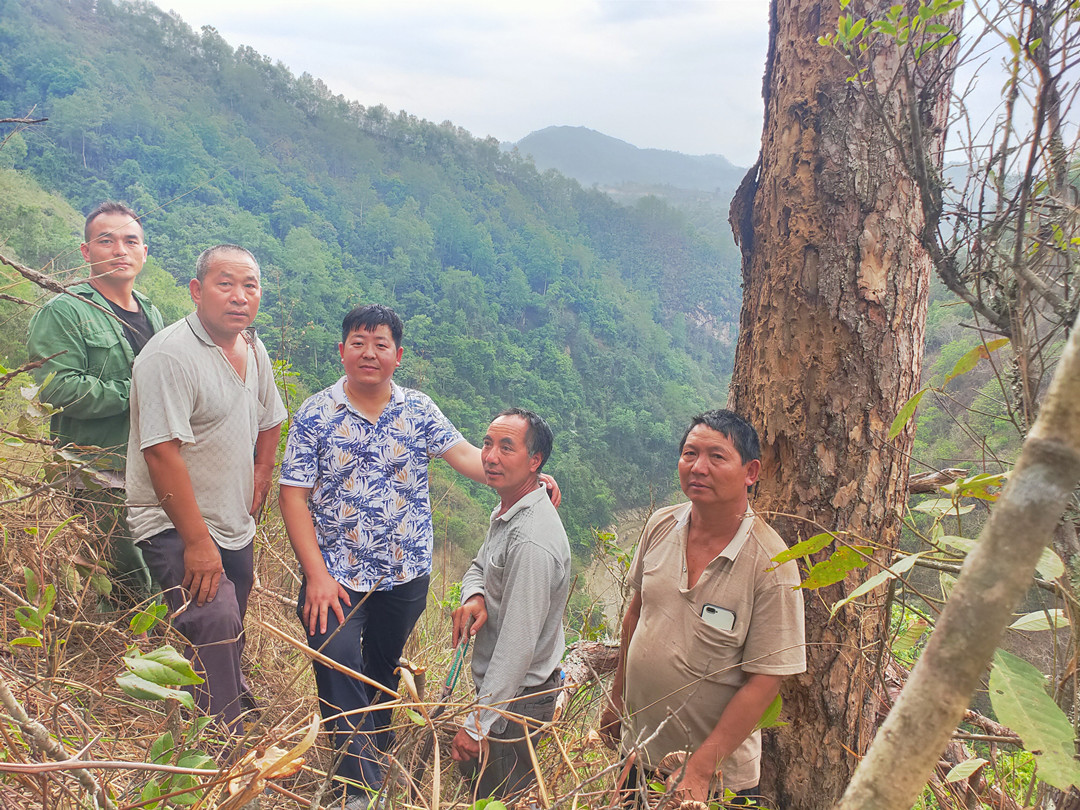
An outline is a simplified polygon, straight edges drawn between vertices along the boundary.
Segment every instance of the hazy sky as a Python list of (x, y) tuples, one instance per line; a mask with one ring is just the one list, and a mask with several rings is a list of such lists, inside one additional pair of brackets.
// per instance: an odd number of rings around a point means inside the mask
[(382, 104), (439, 123), (448, 119), (477, 136), (513, 141), (549, 125), (586, 126), (641, 147), (668, 149), (694, 154), (719, 153), (741, 167), (752, 164), (759, 150), (762, 113), (761, 89), (768, 29), (768, 0), (305, 0), (155, 0), (161, 8), (175, 11), (196, 30), (212, 24), (232, 46), (249, 45), (299, 74), (305, 71), (324, 80), (331, 90), (368, 106)]

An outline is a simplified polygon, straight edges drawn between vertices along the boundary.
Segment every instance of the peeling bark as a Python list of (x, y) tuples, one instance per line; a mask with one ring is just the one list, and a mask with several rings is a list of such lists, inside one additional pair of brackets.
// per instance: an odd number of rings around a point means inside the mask
[[(854, 72), (839, 55), (815, 43), (818, 36), (835, 29), (840, 3), (809, 0), (773, 0), (771, 45), (765, 85), (766, 110), (760, 168), (733, 218), (745, 223), (745, 208), (752, 207), (751, 228), (742, 227), (744, 295), (730, 406), (750, 419), (761, 433), (763, 470), (755, 505), (790, 544), (827, 529), (880, 546), (874, 558), (884, 564), (899, 538), (898, 512), (906, 501), (911, 429), (889, 444), (885, 439), (894, 415), (919, 386), (931, 263), (916, 237), (925, 220), (918, 192), (876, 118), (846, 78)], [(787, 681), (784, 690), (786, 728), (766, 735), (761, 789), (771, 807), (820, 808), (839, 798), (872, 738), (878, 706), (874, 674), (888, 621), (882, 595), (848, 605), (830, 621), (827, 607), (880, 569), (872, 566), (825, 590), (807, 594), (808, 672)], [(937, 133), (931, 150), (940, 161), (947, 97), (932, 99), (924, 129)], [(874, 55), (879, 84), (896, 74), (898, 54), (884, 49)], [(894, 131), (904, 131), (905, 88), (901, 86), (887, 110)]]

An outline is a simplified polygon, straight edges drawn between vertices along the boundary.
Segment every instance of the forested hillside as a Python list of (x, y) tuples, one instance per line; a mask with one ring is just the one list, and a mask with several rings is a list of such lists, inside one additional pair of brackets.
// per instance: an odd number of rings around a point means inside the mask
[[(392, 304), (406, 320), (406, 357), (398, 381), (426, 389), (474, 443), (493, 412), (510, 404), (532, 407), (550, 420), (557, 436), (551, 468), (567, 495), (563, 512), (575, 544), (588, 543), (590, 526), (604, 525), (618, 506), (644, 503), (673, 489), (673, 444), (691, 412), (724, 403), (739, 299), (737, 264), (676, 211), (653, 198), (627, 208), (554, 172), (539, 173), (531, 162), (445, 122), (439, 125), (337, 95), (311, 75), (294, 76), (287, 67), (247, 47), (234, 48), (209, 27), (199, 32), (152, 5), (82, 0), (0, 0), (0, 117), (48, 117), (48, 123), (11, 138), (0, 152), (12, 192), (1, 205), (4, 228), (40, 229), (38, 200), (47, 192), (82, 212), (104, 198), (120, 198), (145, 214), (145, 227), (154, 263), (185, 284), (201, 249), (223, 240), (249, 247), (262, 262), (265, 292), (258, 324), (268, 347), (299, 374), (301, 393), (326, 385), (339, 375), (335, 345), (342, 313), (359, 302)], [(52, 256), (26, 246), (34, 240), (5, 238), (0, 251), (22, 246), (20, 259), (40, 267)], [(78, 217), (67, 213), (61, 230), (76, 248)], [(36, 243), (55, 251), (59, 233)], [(3, 348), (17, 355), (21, 341), (8, 339)], [(18, 321), (7, 320), (3, 329), (9, 337)], [(75, 251), (60, 266), (75, 265)]]

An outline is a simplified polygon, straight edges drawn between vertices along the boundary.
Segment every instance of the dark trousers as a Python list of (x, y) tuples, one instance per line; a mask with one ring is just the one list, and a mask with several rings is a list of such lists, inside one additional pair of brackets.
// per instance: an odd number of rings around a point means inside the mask
[(470, 780), (476, 798), (494, 797), (504, 799), (525, 791), (536, 781), (527, 734), (534, 751), (543, 736), (538, 729), (539, 723), (548, 723), (553, 719), (557, 696), (556, 688), (560, 682), (560, 670), (556, 669), (545, 683), (522, 690), (514, 701), (499, 709), (539, 722), (527, 724), (513, 718), (508, 719), (503, 730), (488, 735), (488, 756), (486, 761), (474, 760), (459, 764), (463, 775)]
[(186, 603), (186, 608), (171, 620), (172, 626), (187, 639), (190, 645), (187, 652), (195, 670), (203, 675), (206, 682), (192, 689), (197, 706), (206, 715), (216, 717), (233, 732), (242, 732), (242, 698), (248, 691), (240, 663), (244, 645), (243, 621), (254, 580), (254, 543), (236, 551), (219, 548), (224, 569), (215, 598), (199, 607), (181, 586), (184, 576), (184, 544), (176, 530), (166, 530), (141, 543), (143, 555), (155, 580), (161, 585), (170, 614), (174, 614)]
[[(624, 788), (626, 799), (623, 807), (633, 807), (641, 795), (639, 788), (641, 782), (649, 783), (656, 782), (665, 783), (667, 776), (655, 770), (649, 770), (636, 766), (631, 768), (628, 774)], [(737, 792), (733, 798), (723, 806), (748, 806), (751, 800), (755, 800), (759, 803), (761, 798), (758, 785), (754, 787)], [(713, 801), (722, 801), (723, 795), (709, 797)]]
[[(328, 612), (326, 632), (307, 636), (309, 646), (347, 667), (363, 674), (393, 691), (397, 690), (398, 678), (394, 673), (409, 635), (426, 607), (429, 577), (424, 576), (384, 591), (358, 592), (346, 588), (352, 607), (342, 604), (347, 620), (338, 633), (339, 622), (333, 612)], [(336, 772), (341, 777), (376, 790), (382, 783), (381, 752), (387, 752), (395, 739), (390, 728), (392, 710), (386, 710), (349, 714), (389, 696), (325, 665), (315, 662), (313, 666), (321, 713), (336, 748), (345, 750)], [(300, 588), (297, 613), (301, 621), (307, 583)], [(349, 786), (349, 792), (359, 792), (358, 788)]]
[(117, 488), (76, 489), (71, 492), (75, 508), (84, 515), (94, 536), (95, 550), (109, 566), (109, 577), (114, 587), (109, 602), (126, 609), (135, 607), (149, 600), (158, 589), (152, 584), (150, 573), (141, 551), (130, 535), (125, 518), (125, 491)]

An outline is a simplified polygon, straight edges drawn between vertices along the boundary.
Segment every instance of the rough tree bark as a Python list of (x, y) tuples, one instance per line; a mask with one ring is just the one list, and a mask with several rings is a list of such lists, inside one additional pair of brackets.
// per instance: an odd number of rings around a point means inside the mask
[[(732, 202), (731, 221), (743, 254), (744, 296), (730, 405), (757, 425), (762, 438), (763, 474), (754, 502), (790, 544), (828, 529), (842, 534), (845, 541), (867, 540), (879, 546), (874, 559), (884, 563), (899, 539), (898, 513), (905, 505), (911, 432), (890, 445), (885, 439), (894, 415), (919, 386), (931, 264), (915, 238), (923, 219), (919, 196), (875, 118), (847, 79), (853, 71), (839, 55), (817, 44), (817, 36), (835, 30), (841, 6), (832, 0), (772, 0), (769, 57), (764, 84), (765, 120), (761, 157)], [(784, 691), (786, 728), (765, 738), (762, 787), (769, 807), (819, 808), (839, 799), (871, 737), (878, 706), (874, 674), (888, 620), (882, 595), (848, 606), (830, 621), (829, 606), (879, 569), (874, 565), (825, 590), (807, 594), (808, 672), (788, 682)], [(940, 160), (948, 96), (923, 100), (923, 127), (935, 137), (932, 152)], [(877, 81), (886, 83), (898, 68), (898, 53), (884, 48), (873, 56)], [(887, 114), (896, 131), (904, 133), (902, 89), (890, 96)]]

